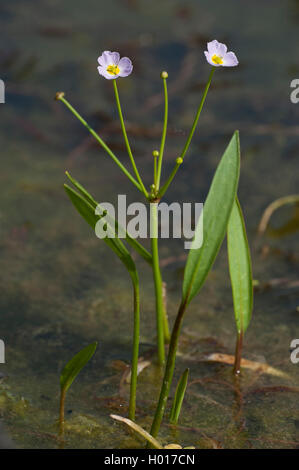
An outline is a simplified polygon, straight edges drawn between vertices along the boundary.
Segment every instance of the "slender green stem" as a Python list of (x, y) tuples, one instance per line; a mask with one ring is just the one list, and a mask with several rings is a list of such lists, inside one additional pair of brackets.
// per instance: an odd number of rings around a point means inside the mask
[[(202, 96), (197, 112), (190, 131), (184, 146), (183, 150), (178, 158), (183, 160), (187, 151), (189, 147), (197, 125), (207, 94), (212, 80), (213, 75), (215, 71), (215, 67), (212, 67), (209, 77)], [(159, 193), (159, 197), (165, 194), (165, 193), (173, 179), (179, 167), (179, 166), (176, 162), (176, 165), (172, 171), (169, 177)]]
[(182, 162), (178, 161), (172, 171), (167, 180), (162, 187), (159, 192), (158, 195), (160, 198), (164, 195), (168, 188), (175, 176)]
[(170, 338), (170, 334), (168, 318), (166, 304), (166, 297), (165, 299), (166, 293), (166, 285), (164, 286), (163, 280), (162, 282), (162, 289), (163, 309), (163, 321), (164, 335), (164, 339), (166, 344), (169, 344)]
[(66, 106), (74, 115), (89, 131), (109, 155), (123, 172), (136, 187), (142, 192), (143, 191), (140, 185), (136, 180), (124, 166), (119, 160), (116, 156), (101, 138), (90, 126), (83, 118), (73, 107), (64, 97), (62, 93), (57, 93), (57, 100), (62, 101)]
[(210, 86), (214, 72), (215, 72), (215, 67), (212, 67), (209, 77), (202, 96), (196, 115), (192, 126), (188, 136), (187, 140), (181, 153), (180, 156), (183, 159), (188, 149), (190, 144), (197, 125), (203, 106)]
[(121, 125), (122, 130), (126, 146), (129, 157), (130, 157), (131, 163), (137, 179), (142, 190), (142, 191), (147, 199), (148, 195), (138, 171), (133, 155), (131, 149), (127, 135), (122, 112), (119, 96), (116, 80), (117, 79), (112, 79), (113, 83), (116, 101), (117, 106)]
[(155, 189), (157, 189), (157, 158), (158, 157), (154, 156), (154, 181)]
[(137, 381), (138, 369), (139, 341), (140, 331), (140, 306), (139, 289), (138, 280), (137, 282), (133, 280), (134, 292), (134, 323), (133, 344), (133, 348), (131, 370), (130, 397), (129, 408), (129, 418), (133, 421), (135, 420), (136, 398)]
[(184, 314), (186, 310), (186, 303), (182, 303), (179, 308), (179, 309), (172, 332), (170, 341), (168, 354), (166, 366), (159, 399), (155, 414), (150, 433), (154, 437), (156, 437), (159, 431), (165, 410), (166, 405), (173, 377), (174, 370), (175, 364), (177, 347), (183, 318)]
[(159, 157), (158, 161), (157, 178), (157, 182), (156, 187), (159, 191), (161, 173), (164, 150), (166, 137), (168, 118), (168, 100), (167, 83), (167, 79), (162, 77), (164, 89), (165, 106), (164, 109), (164, 119), (163, 128), (160, 147)]
[(156, 304), (156, 314), (157, 332), (157, 336), (158, 356), (159, 364), (163, 364), (165, 360), (164, 339), (164, 318), (163, 320), (164, 313), (162, 285), (162, 281), (159, 263), (158, 242), (158, 202), (154, 202), (150, 204), (150, 220), (151, 238), (152, 260), (153, 272), (155, 288)]

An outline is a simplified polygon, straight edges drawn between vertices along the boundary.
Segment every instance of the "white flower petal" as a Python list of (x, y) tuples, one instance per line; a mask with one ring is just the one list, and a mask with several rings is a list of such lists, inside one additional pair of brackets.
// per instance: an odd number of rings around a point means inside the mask
[(211, 56), (215, 54), (218, 55), (218, 46), (219, 44), (217, 40), (214, 40), (208, 43), (207, 42), (207, 47), (208, 51)]
[(227, 46), (223, 43), (218, 43), (218, 54), (220, 57), (224, 57), (227, 52)]
[(118, 65), (118, 64), (120, 60), (120, 54), (117, 52), (112, 52), (111, 55), (112, 60), (112, 64), (117, 65)]
[(237, 66), (239, 62), (236, 56), (233, 52), (229, 52), (224, 56), (223, 61), (223, 66), (230, 67)]
[(102, 66), (104, 67), (109, 65), (110, 63), (111, 65), (111, 54), (113, 54), (109, 51), (104, 51), (98, 59), (98, 63)]
[[(224, 66), (228, 67), (237, 66), (238, 64), (238, 60), (236, 56), (233, 52), (227, 52), (227, 46), (223, 43), (218, 42), (217, 40), (214, 40), (208, 43), (207, 42), (207, 47), (208, 51), (205, 51), (205, 55), (207, 60), (211, 65), (216, 66)], [(214, 55), (222, 59), (222, 63), (220, 64), (215, 63), (212, 59)]]
[(120, 70), (119, 75), (121, 77), (125, 77), (131, 74), (133, 69), (133, 66), (131, 60), (127, 57), (122, 57), (118, 64)]
[[(120, 77), (125, 77), (131, 74), (133, 67), (131, 60), (127, 56), (120, 59), (120, 55), (118, 52), (104, 51), (98, 58), (99, 65), (98, 70), (99, 74), (110, 80)], [(113, 69), (109, 69), (113, 72), (117, 70), (117, 66), (120, 69), (118, 74), (111, 73), (107, 71), (108, 66), (113, 66)]]
[(212, 65), (213, 65), (215, 64), (211, 61), (211, 57), (208, 51), (204, 51), (204, 52), (206, 59), (208, 62), (209, 63)]

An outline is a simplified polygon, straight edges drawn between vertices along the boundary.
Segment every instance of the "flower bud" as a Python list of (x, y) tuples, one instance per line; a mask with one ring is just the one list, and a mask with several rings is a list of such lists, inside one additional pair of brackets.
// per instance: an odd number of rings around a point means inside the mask
[(179, 157), (176, 159), (176, 161), (177, 165), (181, 165), (183, 162), (183, 158)]
[(152, 153), (153, 157), (158, 157), (159, 155), (159, 151), (158, 150), (154, 150)]
[(61, 100), (59, 99), (64, 98), (65, 94), (64, 92), (57, 92), (55, 96), (55, 100)]
[(162, 71), (160, 75), (161, 78), (163, 79), (167, 79), (168, 78), (168, 74), (167, 71)]

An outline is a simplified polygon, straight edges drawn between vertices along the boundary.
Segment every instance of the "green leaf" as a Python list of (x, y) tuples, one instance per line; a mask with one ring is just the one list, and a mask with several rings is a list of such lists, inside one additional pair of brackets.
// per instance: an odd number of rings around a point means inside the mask
[[(65, 190), (73, 204), (82, 217), (86, 220), (89, 225), (95, 230), (95, 226), (97, 222), (100, 218), (100, 216), (95, 214), (95, 210), (93, 206), (79, 194), (67, 185), (64, 185)], [(138, 282), (138, 278), (135, 264), (129, 252), (122, 242), (115, 236), (114, 238), (106, 237), (102, 240), (112, 249), (126, 266), (134, 282)], [(109, 223), (107, 223), (108, 227), (108, 230), (114, 231), (114, 227), (109, 227)]]
[(253, 285), (250, 252), (246, 234), (246, 230), (241, 208), (238, 200), (236, 197), (229, 220), (227, 234), (228, 258), (233, 298), (235, 317), (238, 334), (244, 334), (250, 322), (252, 313), (253, 301)]
[(214, 262), (225, 235), (230, 214), (236, 194), (239, 176), (240, 159), (239, 136), (238, 131), (236, 131), (224, 153), (215, 173), (204, 207), (195, 231), (194, 241), (198, 240), (200, 236), (200, 226), (203, 216), (203, 242), (200, 248), (191, 248), (186, 262), (183, 285), (183, 302), (187, 305), (200, 290)]
[(97, 342), (94, 342), (83, 349), (72, 358), (66, 365), (62, 371), (60, 377), (60, 382), (61, 390), (66, 393), (72, 383), (82, 369), (91, 358), (95, 351), (97, 346)]
[[(149, 264), (152, 264), (152, 256), (137, 240), (130, 236), (130, 234), (118, 223), (116, 219), (115, 219), (107, 213), (106, 217), (105, 215), (106, 220), (110, 221), (111, 226), (116, 228), (116, 232), (123, 235), (130, 246), (135, 249), (137, 253), (143, 257)], [(98, 206), (104, 211), (104, 209), (100, 205), (88, 192), (84, 187), (67, 172), (66, 171), (66, 175), (72, 183), (77, 189), (81, 194), (86, 201), (95, 208)]]
[(180, 378), (177, 386), (173, 403), (170, 415), (170, 423), (173, 424), (177, 424), (181, 409), (184, 398), (188, 380), (189, 371), (188, 367), (184, 372)]

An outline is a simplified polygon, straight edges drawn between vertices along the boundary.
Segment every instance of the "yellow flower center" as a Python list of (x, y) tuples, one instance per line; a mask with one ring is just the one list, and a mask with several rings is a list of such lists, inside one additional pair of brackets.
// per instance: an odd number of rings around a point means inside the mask
[(106, 70), (108, 70), (106, 71), (112, 75), (116, 75), (115, 76), (119, 74), (120, 70), (118, 66), (116, 65), (109, 65)]
[(213, 55), (211, 60), (216, 64), (219, 65), (219, 64), (223, 64), (223, 60), (222, 57), (218, 56), (215, 54)]

